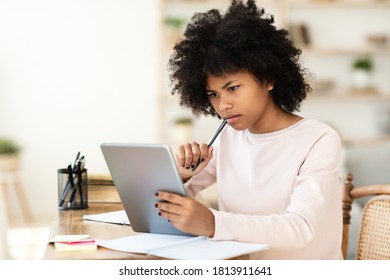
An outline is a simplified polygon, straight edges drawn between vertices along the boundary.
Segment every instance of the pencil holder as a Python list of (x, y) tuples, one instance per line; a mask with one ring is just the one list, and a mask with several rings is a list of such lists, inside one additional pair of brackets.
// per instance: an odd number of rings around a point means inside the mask
[(62, 169), (58, 169), (58, 209), (62, 210), (79, 209), (83, 209), (88, 208), (88, 186), (87, 169), (79, 170)]

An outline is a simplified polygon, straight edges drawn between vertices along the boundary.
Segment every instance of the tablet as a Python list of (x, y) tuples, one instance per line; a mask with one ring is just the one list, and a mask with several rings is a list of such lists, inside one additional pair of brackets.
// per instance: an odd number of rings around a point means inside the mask
[(158, 199), (154, 194), (158, 191), (166, 191), (186, 196), (186, 191), (176, 166), (175, 161), (169, 146), (162, 144), (140, 144), (118, 143), (102, 143), (101, 149), (117, 190), (131, 225), (135, 232), (153, 233), (179, 235), (190, 235), (177, 229), (164, 218), (158, 215), (158, 209), (154, 207)]

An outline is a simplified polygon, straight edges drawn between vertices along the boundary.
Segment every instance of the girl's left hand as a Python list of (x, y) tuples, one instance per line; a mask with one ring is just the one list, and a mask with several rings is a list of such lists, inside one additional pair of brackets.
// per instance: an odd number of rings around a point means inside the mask
[(195, 235), (211, 237), (214, 235), (215, 226), (214, 221), (214, 216), (210, 210), (194, 198), (190, 197), (184, 197), (176, 194), (160, 191), (155, 195), (162, 200), (156, 203), (156, 208), (160, 210), (159, 215), (165, 218), (178, 229), (184, 232)]

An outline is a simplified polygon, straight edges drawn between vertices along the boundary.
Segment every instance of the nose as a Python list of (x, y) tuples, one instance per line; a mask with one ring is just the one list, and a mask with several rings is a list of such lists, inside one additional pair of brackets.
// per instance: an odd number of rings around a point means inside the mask
[(221, 94), (219, 100), (219, 105), (218, 107), (221, 112), (225, 111), (232, 108), (233, 105), (227, 94)]

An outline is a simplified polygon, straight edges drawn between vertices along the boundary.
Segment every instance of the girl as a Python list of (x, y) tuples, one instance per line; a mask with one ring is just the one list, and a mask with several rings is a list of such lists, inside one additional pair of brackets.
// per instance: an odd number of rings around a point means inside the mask
[[(340, 139), (337, 133), (327, 125), (295, 114), (311, 87), (305, 81), (306, 74), (298, 62), (301, 52), (290, 41), (286, 30), (275, 28), (272, 16), (267, 16), (262, 9), (258, 9), (255, 1), (247, 1), (246, 5), (240, 1), (233, 1), (225, 14), (212, 10), (194, 15), (184, 34), (185, 38), (176, 45), (170, 61), (174, 94), (179, 94), (181, 105), (191, 108), (194, 114), (212, 115), (227, 120), (228, 125), (223, 129), (212, 147), (194, 142), (179, 146), (176, 158), (180, 174), (190, 196), (185, 197), (161, 191), (156, 194), (161, 201), (156, 204), (160, 215), (168, 220), (178, 229), (196, 235), (202, 235), (214, 240), (230, 240), (268, 244), (269, 250), (253, 254), (250, 258), (263, 259), (341, 259), (342, 218), (341, 187), (339, 180)], [(217, 182), (219, 210), (209, 209), (193, 198), (196, 193)]]

